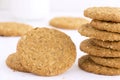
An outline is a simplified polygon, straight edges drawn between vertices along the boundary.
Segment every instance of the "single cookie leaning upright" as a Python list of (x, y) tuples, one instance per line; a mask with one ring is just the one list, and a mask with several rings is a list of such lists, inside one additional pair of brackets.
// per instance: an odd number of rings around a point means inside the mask
[(96, 64), (100, 64), (101, 65), (115, 68), (119, 68), (120, 70), (120, 58), (112, 58), (108, 57), (106, 58), (102, 57), (90, 56), (90, 57)]
[(109, 48), (113, 50), (117, 50), (120, 51), (120, 41), (104, 41), (96, 39), (90, 39), (97, 45), (105, 48)]
[(116, 22), (117, 23), (113, 22), (111, 22), (105, 21), (107, 22), (103, 21), (97, 20), (92, 20), (90, 24), (91, 26), (97, 29), (102, 30), (106, 30), (107, 31), (120, 33), (120, 23)]
[(96, 74), (109, 75), (120, 75), (120, 69), (113, 68), (107, 67), (97, 64), (92, 61), (88, 55), (84, 55), (86, 56), (81, 56), (83, 57), (79, 58), (78, 62), (78, 66), (82, 69), (88, 72), (95, 73)]
[(80, 50), (87, 53), (87, 54), (95, 56), (104, 57), (120, 57), (120, 51), (113, 50), (111, 49), (107, 49), (96, 45), (89, 39), (82, 41), (80, 45)]
[(89, 21), (83, 18), (71, 17), (58, 17), (51, 19), (49, 24), (53, 26), (58, 28), (69, 29), (77, 29), (82, 25), (88, 23)]
[(6, 62), (7, 66), (14, 70), (23, 72), (27, 72), (29, 71), (25, 69), (22, 65), (19, 59), (19, 55), (16, 53), (12, 53), (14, 54), (11, 54), (7, 57)]
[(33, 29), (32, 26), (26, 24), (14, 22), (0, 22), (0, 36), (21, 36), (27, 32), (28, 31), (32, 29)]
[(79, 33), (84, 36), (93, 38), (98, 39), (105, 41), (119, 41), (120, 39), (120, 34), (118, 33), (109, 32), (100, 30), (94, 28), (89, 24), (84, 24), (86, 25), (82, 25), (78, 30)]
[(54, 29), (44, 28), (36, 28), (28, 32), (22, 37), (18, 43), (17, 48), (17, 50), (19, 54), (21, 59), (20, 59), (23, 66), (31, 72), (38, 75), (45, 76), (52, 76), (64, 73), (67, 70), (72, 66), (75, 61), (76, 57), (76, 49), (74, 44), (69, 36), (64, 33)]
[(112, 7), (93, 7), (86, 9), (84, 12), (84, 16), (94, 19), (107, 21), (120, 22), (120, 8)]

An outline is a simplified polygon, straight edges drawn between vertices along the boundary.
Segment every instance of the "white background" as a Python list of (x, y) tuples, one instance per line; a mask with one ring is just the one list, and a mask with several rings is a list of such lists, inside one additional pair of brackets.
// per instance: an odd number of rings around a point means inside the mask
[(63, 11), (68, 12), (66, 11), (71, 12), (79, 12), (79, 11), (84, 9), (85, 8), (93, 6), (118, 6), (119, 8), (120, 4), (120, 0), (50, 0), (51, 2), (51, 10), (54, 11)]
[[(115, 6), (120, 7), (120, 0), (48, 0), (50, 1), (50, 5), (51, 11), (57, 11), (72, 12), (79, 12), (79, 11), (84, 9), (85, 8), (92, 6), (113, 6), (117, 7)], [(9, 7), (9, 3), (13, 0), (0, 0), (0, 8), (4, 9), (8, 9)]]
[[(63, 15), (68, 15), (69, 16), (69, 15), (73, 15), (73, 16), (83, 16), (83, 11), (84, 11), (84, 9), (88, 8), (88, 7), (95, 7), (95, 6), (112, 6), (112, 7), (120, 7), (120, 0), (48, 0), (51, 3), (49, 4), (49, 8), (50, 10), (49, 11), (50, 13), (49, 14), (50, 14), (50, 17), (52, 13), (57, 13), (57, 14), (61, 14), (62, 15), (63, 14)], [(11, 14), (11, 9), (10, 8), (12, 7), (10, 5), (11, 3), (14, 3), (16, 0), (0, 0), (0, 11), (9, 11), (9, 14)], [(20, 8), (17, 10), (17, 7), (12, 6), (15, 8), (15, 11), (12, 9), (14, 13), (16, 11), (17, 14), (14, 15), (12, 15), (14, 17), (16, 15), (20, 16), (21, 15), (25, 17), (27, 15), (27, 16), (31, 16), (32, 17), (32, 15), (30, 15), (31, 12), (29, 11), (29, 8), (28, 11), (26, 12), (26, 10), (23, 8), (23, 10), (21, 10), (21, 8)], [(37, 17), (37, 15), (38, 15), (38, 17), (40, 16), (40, 17), (43, 16), (42, 14), (44, 14), (44, 13), (42, 13), (40, 14), (40, 12), (43, 12), (43, 9), (44, 9), (45, 12), (45, 8), (39, 8), (39, 5), (38, 8), (35, 7), (35, 9), (34, 7), (36, 4), (33, 3), (33, 6), (32, 6), (34, 10), (33, 10), (33, 13), (38, 13), (38, 14), (35, 14), (36, 16), (33, 16), (33, 17)], [(26, 4), (29, 4), (30, 1), (37, 1), (37, 0), (19, 0), (19, 1), (27, 1), (27, 3)], [(39, 0), (39, 2), (43, 0)], [(72, 14), (74, 13), (75, 15)], [(43, 4), (44, 6), (45, 4)], [(27, 13), (26, 15), (25, 13)], [(38, 15), (39, 13), (40, 15)], [(44, 16), (46, 16), (45, 14)], [(23, 7), (23, 6), (20, 6)], [(44, 0), (45, 1), (45, 0)], [(22, 5), (22, 4), (21, 4)], [(41, 5), (41, 4), (40, 4)], [(42, 9), (42, 10), (41, 10)], [(38, 12), (37, 12), (38, 11)], [(28, 13), (27, 12), (28, 12)], [(45, 13), (46, 14), (46, 13)], [(28, 14), (28, 15), (27, 14)], [(7, 15), (6, 16), (7, 16)], [(41, 15), (41, 16), (40, 15)]]
[[(75, 44), (76, 45), (77, 53), (77, 57), (76, 61), (72, 67), (68, 71), (63, 74), (57, 76), (51, 77), (44, 77), (35, 75), (28, 73), (16, 72), (12, 70), (7, 67), (5, 61), (8, 55), (16, 51), (16, 46), (18, 41), (20, 37), (0, 37), (0, 72), (0, 80), (120, 80), (120, 76), (110, 76), (98, 75), (86, 72), (78, 68), (80, 67), (77, 66), (78, 60), (78, 58), (85, 54), (79, 50), (79, 45), (81, 41), (85, 39), (85, 37), (81, 36), (77, 31), (71, 30), (65, 30), (59, 29), (59, 30), (64, 32), (69, 35)], [(49, 26), (49, 20), (54, 17), (57, 16), (76, 16), (80, 17), (83, 16), (83, 10), (88, 7), (97, 6), (110, 6), (119, 7), (120, 5), (120, 1), (118, 0), (50, 0), (50, 13), (48, 17), (43, 19), (35, 20), (26, 20), (18, 18), (18, 19), (15, 18), (10, 15), (10, 12), (6, 11), (9, 10), (9, 2), (6, 1), (12, 1), (10, 0), (0, 0), (0, 21), (10, 21), (21, 22), (32, 25), (32, 26), (37, 27), (47, 27), (51, 28), (51, 26)]]

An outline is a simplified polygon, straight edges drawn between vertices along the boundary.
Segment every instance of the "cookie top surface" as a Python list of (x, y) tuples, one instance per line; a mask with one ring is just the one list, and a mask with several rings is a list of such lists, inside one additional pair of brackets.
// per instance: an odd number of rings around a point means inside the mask
[(17, 50), (18, 52), (21, 56), (21, 61), (23, 66), (31, 72), (38, 75), (45, 76), (52, 76), (60, 74), (64, 72), (70, 68), (74, 62), (76, 58), (76, 49), (74, 44), (70, 38), (69, 36), (64, 33), (54, 29), (44, 28), (35, 28), (27, 33), (22, 37), (18, 43)]
[(14, 70), (18, 71), (27, 72), (28, 72), (22, 65), (19, 59), (19, 55), (16, 53), (12, 53), (14, 54), (11, 54), (7, 57), (6, 62), (7, 66)]
[(107, 67), (97, 64), (92, 61), (88, 55), (84, 55), (86, 56), (81, 56), (83, 57), (79, 58), (78, 63), (79, 67), (84, 70), (88, 72), (95, 73), (95, 74), (108, 75), (120, 75), (120, 69), (113, 68)]
[(84, 16), (94, 19), (107, 21), (118, 22), (120, 22), (120, 8), (112, 7), (91, 7), (87, 9), (84, 11)]
[(120, 41), (104, 41), (96, 39), (90, 39), (97, 45), (105, 48), (109, 48), (113, 50), (117, 50), (120, 51)]
[(70, 29), (79, 29), (77, 28), (84, 24), (89, 23), (89, 21), (83, 18), (78, 18), (80, 17), (76, 18), (78, 17), (56, 17), (52, 19), (51, 19), (49, 23), (51, 25), (57, 28)]
[(116, 68), (120, 69), (120, 58), (106, 58), (102, 57), (90, 56), (91, 59), (97, 64), (99, 64), (105, 66)]
[(33, 29), (32, 26), (26, 24), (14, 22), (0, 22), (0, 35), (3, 36), (21, 36), (27, 32), (28, 31), (32, 29)]
[(78, 30), (79, 33), (84, 36), (93, 38), (105, 41), (116, 41), (120, 40), (120, 34), (118, 33), (109, 32), (96, 29), (91, 26), (89, 25), (91, 24), (84, 24), (86, 25), (82, 25)]
[(114, 50), (101, 47), (96, 45), (89, 39), (82, 41), (80, 45), (80, 50), (85, 52), (86, 53), (90, 55), (102, 57), (120, 57), (120, 51), (118, 51)]
[(102, 30), (106, 30), (107, 31), (120, 33), (120, 23), (110, 22), (103, 21), (97, 20), (92, 20), (90, 23), (91, 26), (97, 29)]

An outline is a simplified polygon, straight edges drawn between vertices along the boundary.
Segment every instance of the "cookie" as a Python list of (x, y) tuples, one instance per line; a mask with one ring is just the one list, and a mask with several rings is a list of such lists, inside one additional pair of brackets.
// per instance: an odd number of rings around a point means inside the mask
[(7, 66), (12, 69), (16, 71), (27, 72), (29, 71), (25, 69), (22, 65), (19, 59), (19, 55), (16, 53), (12, 53), (14, 54), (11, 54), (7, 57), (6, 62)]
[(97, 64), (99, 64), (105, 66), (116, 68), (120, 69), (120, 58), (108, 58), (110, 57), (106, 58), (102, 57), (90, 56), (91, 59)]
[(73, 64), (75, 62), (76, 56), (76, 49), (74, 44), (69, 36), (64, 33), (54, 29), (44, 28), (36, 28), (28, 32), (22, 37), (18, 43), (17, 48), (17, 50), (19, 54), (21, 57), (21, 59), (20, 59), (23, 66), (31, 72), (38, 75), (45, 76), (52, 76), (61, 74), (68, 70)]
[(28, 31), (32, 29), (33, 29), (32, 26), (26, 24), (14, 22), (0, 22), (0, 35), (3, 36), (21, 36), (27, 32)]
[(90, 26), (90, 24), (84, 24), (86, 25), (82, 25), (78, 30), (79, 33), (84, 36), (93, 38), (98, 39), (105, 41), (116, 41), (120, 40), (120, 34), (118, 33), (114, 33), (100, 30), (98, 30)]
[(89, 21), (83, 18), (71, 17), (56, 17), (52, 19), (51, 19), (49, 23), (50, 25), (57, 28), (70, 29), (79, 29), (77, 28), (84, 24), (89, 23)]
[(113, 50), (104, 48), (96, 45), (89, 39), (82, 41), (80, 45), (80, 50), (90, 55), (102, 57), (120, 57), (120, 51)]
[(112, 7), (92, 7), (90, 8), (89, 8), (85, 10), (84, 11), (84, 16), (94, 19), (106, 21), (119, 22), (120, 22), (120, 8)]
[(102, 30), (106, 30), (107, 31), (120, 33), (120, 23), (110, 22), (103, 21), (97, 20), (92, 20), (90, 23), (91, 26), (97, 29)]
[(107, 75), (111, 76), (116, 75), (120, 75), (120, 69), (107, 67), (94, 63), (89, 57), (88, 55), (84, 56), (81, 56), (83, 57), (79, 58), (78, 62), (78, 66), (82, 69), (88, 72), (95, 73), (96, 74)]
[(104, 41), (96, 39), (91, 39), (96, 45), (106, 48), (110, 48), (111, 49), (120, 51), (120, 41)]

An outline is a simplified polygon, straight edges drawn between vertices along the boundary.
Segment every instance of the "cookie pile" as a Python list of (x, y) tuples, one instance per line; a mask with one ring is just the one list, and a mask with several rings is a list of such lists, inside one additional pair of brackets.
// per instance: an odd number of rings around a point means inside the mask
[(44, 28), (36, 28), (29, 31), (25, 34), (23, 35), (19, 41), (17, 46), (17, 50), (16, 53), (9, 55), (6, 61), (6, 63), (11, 69), (24, 72), (30, 72), (38, 75), (45, 76), (52, 76), (61, 74), (68, 70), (73, 64), (75, 62), (76, 56), (76, 49), (74, 44), (69, 36), (64, 33), (54, 29)]
[(120, 41), (120, 8), (110, 7), (93, 7), (85, 10), (84, 13), (85, 16), (90, 18), (93, 19), (89, 24), (86, 24), (79, 28), (78, 32), (82, 35), (90, 38), (85, 40), (81, 42), (80, 47), (81, 51), (82, 51), (88, 54), (80, 58), (78, 62), (80, 68), (86, 71), (98, 74), (107, 75), (120, 75)]

